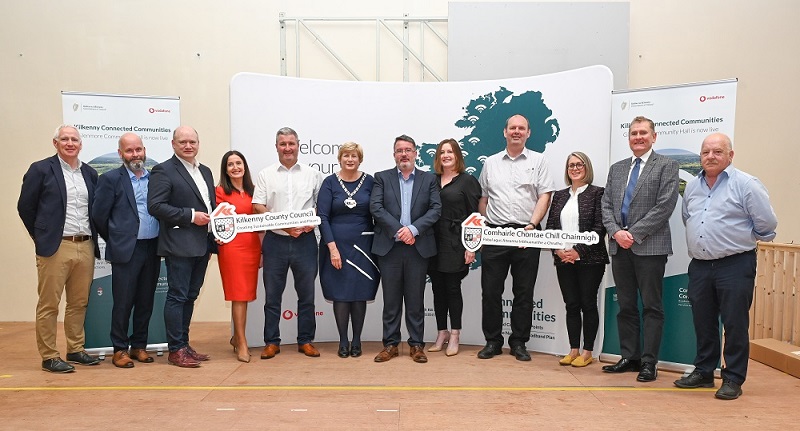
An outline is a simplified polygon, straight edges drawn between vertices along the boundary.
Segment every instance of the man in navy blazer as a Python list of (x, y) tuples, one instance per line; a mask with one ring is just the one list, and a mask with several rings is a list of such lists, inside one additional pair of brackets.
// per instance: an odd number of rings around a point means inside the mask
[[(615, 373), (638, 371), (637, 381), (648, 382), (656, 380), (658, 358), (664, 321), (662, 290), (666, 261), (672, 251), (669, 221), (678, 200), (679, 165), (675, 160), (655, 152), (651, 149), (657, 138), (652, 120), (641, 116), (633, 119), (629, 127), (629, 144), (633, 155), (614, 164), (610, 168), (602, 204), (603, 221), (609, 236), (609, 251), (612, 256), (612, 266), (619, 308), (617, 319), (622, 358), (615, 364), (602, 367), (604, 372)], [(643, 327), (640, 332), (638, 299), (641, 295)], [(643, 343), (639, 342), (643, 334)]]
[(441, 202), (435, 175), (415, 168), (416, 148), (414, 140), (405, 135), (395, 138), (394, 148), (395, 168), (375, 173), (375, 182), (370, 199), (370, 211), (375, 220), (375, 237), (373, 241), (372, 252), (378, 256), (383, 290), (383, 339), (384, 349), (374, 358), (375, 362), (385, 362), (397, 356), (400, 339), (401, 318), (404, 302), (406, 308), (405, 315), (406, 327), (409, 333), (410, 355), (415, 362), (422, 363), (428, 362), (424, 350), (424, 295), (428, 259), (436, 254), (436, 247), (433, 226), (441, 214)]
[(164, 314), (169, 350), (168, 363), (182, 367), (198, 367), (201, 361), (209, 360), (208, 355), (198, 353), (189, 343), (189, 327), (195, 302), (202, 286), (213, 244), (208, 227), (211, 212), (216, 205), (213, 177), (210, 169), (195, 160), (201, 144), (197, 133), (192, 127), (180, 126), (173, 131), (172, 146), (175, 154), (172, 158), (154, 167), (151, 174), (148, 197), (148, 211), (161, 222), (158, 243), (158, 254), (166, 259), (168, 290), (164, 308)]
[(42, 370), (52, 372), (65, 373), (74, 371), (74, 367), (62, 360), (56, 346), (58, 312), (62, 294), (66, 289), (66, 306), (64, 318), (64, 329), (67, 342), (67, 361), (84, 365), (95, 365), (100, 362), (86, 353), (84, 349), (85, 336), (84, 323), (90, 288), (93, 278), (95, 257), (99, 257), (96, 232), (90, 216), (98, 175), (94, 168), (81, 162), (78, 157), (82, 147), (82, 139), (78, 130), (72, 125), (62, 125), (56, 129), (53, 142), (57, 155), (32, 163), (24, 176), (17, 208), (20, 217), (35, 245), (39, 297), (36, 310), (36, 332), (37, 346), (42, 359)]
[[(145, 168), (146, 150), (140, 137), (133, 133), (125, 133), (119, 139), (118, 153), (123, 162), (122, 166), (100, 176), (91, 215), (99, 234), (106, 241), (105, 258), (112, 264), (112, 289), (113, 301), (110, 337), (114, 352), (112, 363), (119, 368), (130, 368), (134, 366), (133, 358), (145, 363), (150, 363), (154, 360), (146, 351), (150, 321), (160, 269), (160, 259), (157, 253), (158, 222), (147, 210), (147, 198), (150, 175)], [(128, 337), (130, 316), (134, 306), (132, 335)]]

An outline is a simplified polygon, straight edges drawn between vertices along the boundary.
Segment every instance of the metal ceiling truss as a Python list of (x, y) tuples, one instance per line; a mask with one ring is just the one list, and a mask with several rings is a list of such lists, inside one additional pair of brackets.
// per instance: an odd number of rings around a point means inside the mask
[[(447, 22), (447, 18), (437, 17), (421, 17), (413, 18), (405, 14), (402, 18), (384, 17), (288, 17), (283, 12), (279, 13), (280, 33), (281, 76), (287, 76), (287, 26), (294, 24), (295, 42), (294, 54), (295, 64), (295, 76), (299, 77), (301, 68), (300, 51), (301, 28), (309, 33), (320, 46), (356, 80), (363, 80), (354, 69), (325, 41), (321, 35), (312, 28), (309, 24), (316, 22), (351, 23), (356, 22), (375, 22), (375, 71), (376, 81), (380, 81), (381, 67), (380, 63), (381, 55), (381, 32), (383, 27), (403, 48), (403, 82), (410, 81), (409, 69), (412, 56), (423, 69), (423, 81), (426, 72), (440, 82), (446, 80), (425, 61), (424, 54), (424, 48), (426, 29), (447, 48), (447, 39), (430, 24)], [(417, 51), (410, 45), (410, 27), (414, 23), (419, 29), (419, 46)], [(389, 23), (402, 22), (403, 28), (402, 35), (395, 31)]]

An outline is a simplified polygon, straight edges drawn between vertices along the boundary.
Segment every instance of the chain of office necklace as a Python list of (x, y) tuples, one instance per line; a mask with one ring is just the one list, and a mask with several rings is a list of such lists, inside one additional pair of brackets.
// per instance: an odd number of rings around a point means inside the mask
[(363, 184), (365, 179), (366, 175), (362, 173), (361, 178), (358, 185), (352, 193), (346, 187), (340, 175), (336, 174), (339, 183), (348, 197), (344, 200), (344, 204), (350, 209), (356, 208), (357, 203), (353, 197), (358, 191)]

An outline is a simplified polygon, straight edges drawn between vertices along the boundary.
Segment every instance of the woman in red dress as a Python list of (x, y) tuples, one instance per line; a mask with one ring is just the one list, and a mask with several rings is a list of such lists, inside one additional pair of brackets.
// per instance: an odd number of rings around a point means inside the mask
[[(258, 280), (258, 270), (261, 264), (261, 241), (257, 232), (239, 232), (231, 242), (219, 245), (218, 259), (225, 299), (232, 302), (233, 336), (230, 341), (239, 361), (250, 362), (250, 355), (245, 332), (247, 308), (248, 302), (256, 299), (256, 292)], [(244, 156), (239, 151), (228, 151), (222, 158), (219, 184), (216, 188), (216, 201), (218, 205), (224, 201), (235, 206), (237, 214), (252, 214), (252, 197), (254, 186), (248, 165)]]

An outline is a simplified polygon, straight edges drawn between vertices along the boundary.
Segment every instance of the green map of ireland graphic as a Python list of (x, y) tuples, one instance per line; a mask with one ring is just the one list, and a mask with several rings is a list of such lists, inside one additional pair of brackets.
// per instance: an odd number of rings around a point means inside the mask
[[(461, 145), (468, 173), (479, 177), (485, 158), (503, 150), (506, 144), (503, 132), (506, 120), (512, 115), (520, 114), (526, 117), (530, 123), (531, 135), (526, 144), (527, 149), (541, 153), (545, 152), (547, 144), (555, 142), (560, 132), (560, 126), (552, 111), (546, 106), (541, 91), (527, 91), (517, 95), (503, 86), (497, 91), (480, 96), (470, 101), (464, 109), (465, 113), (463, 117), (455, 122), (455, 126), (470, 132), (461, 138), (454, 137)], [(437, 143), (422, 143), (417, 161), (417, 165), (432, 167)]]

